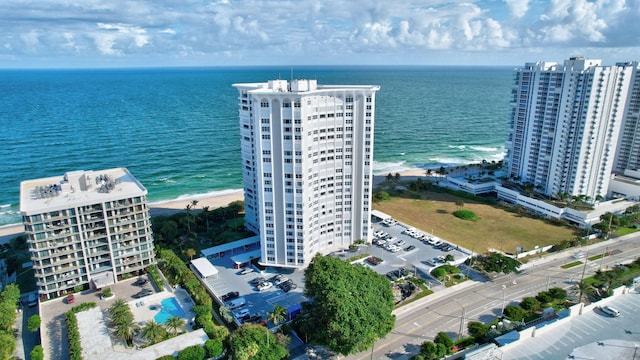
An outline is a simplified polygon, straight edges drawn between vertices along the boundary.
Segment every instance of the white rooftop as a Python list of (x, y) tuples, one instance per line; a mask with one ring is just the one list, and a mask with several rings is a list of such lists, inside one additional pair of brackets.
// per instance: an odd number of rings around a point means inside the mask
[(60, 176), (22, 181), (20, 187), (20, 210), (23, 215), (32, 215), (51, 211), (67, 209), (78, 206), (88, 205), (138, 196), (147, 195), (147, 189), (136, 179), (132, 176), (126, 168), (114, 168), (100, 171), (72, 171)]

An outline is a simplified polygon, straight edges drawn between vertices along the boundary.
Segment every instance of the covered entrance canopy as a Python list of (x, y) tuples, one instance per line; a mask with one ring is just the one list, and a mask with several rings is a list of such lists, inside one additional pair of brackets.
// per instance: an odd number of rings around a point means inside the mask
[(197, 275), (203, 279), (213, 276), (217, 277), (218, 271), (205, 256), (201, 258), (195, 259), (191, 261), (191, 267)]
[(384, 220), (392, 218), (391, 216), (384, 213), (380, 211), (376, 210), (372, 210), (371, 213), (372, 216), (378, 218), (380, 222), (381, 221), (385, 221)]
[(246, 253), (240, 254), (236, 256), (231, 257), (231, 259), (234, 263), (236, 267), (237, 268), (238, 268), (254, 259), (259, 259), (261, 256), (261, 250), (255, 250)]

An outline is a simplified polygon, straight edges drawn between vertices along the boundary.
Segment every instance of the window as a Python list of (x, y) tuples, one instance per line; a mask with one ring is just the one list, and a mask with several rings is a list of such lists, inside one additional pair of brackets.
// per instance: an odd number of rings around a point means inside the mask
[(265, 100), (262, 100), (261, 103), (261, 107), (263, 108), (267, 108), (269, 107), (269, 103)]

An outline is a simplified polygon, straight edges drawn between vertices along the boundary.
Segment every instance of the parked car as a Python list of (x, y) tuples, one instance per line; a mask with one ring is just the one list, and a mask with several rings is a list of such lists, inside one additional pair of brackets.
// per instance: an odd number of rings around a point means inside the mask
[(402, 246), (406, 244), (406, 241), (405, 240), (401, 240), (397, 242), (396, 245), (398, 246)]
[(415, 249), (416, 247), (413, 245), (411, 245), (407, 247), (403, 250), (406, 251), (411, 251)]
[(379, 264), (379, 263), (378, 259), (372, 256), (367, 258), (367, 262), (370, 263), (370, 264), (375, 266)]
[(136, 286), (141, 286), (145, 285), (148, 281), (147, 279), (140, 277), (142, 278), (139, 278), (132, 284)]
[(148, 289), (144, 289), (139, 292), (131, 296), (134, 298), (141, 298), (153, 294), (153, 290)]
[(231, 291), (221, 296), (221, 300), (224, 302), (234, 299), (239, 297), (239, 292), (235, 291)]
[(251, 273), (255, 272), (254, 271), (252, 268), (248, 267), (247, 267), (243, 269), (237, 274), (241, 275), (245, 275)]
[(266, 281), (264, 277), (257, 277), (253, 279), (252, 279), (250, 283), (257, 286), (259, 284)]
[(29, 307), (33, 307), (37, 305), (38, 305), (38, 299), (35, 293), (30, 293), (28, 297), (28, 305)]
[(238, 319), (240, 320), (244, 318), (245, 316), (250, 317), (250, 310), (246, 308), (243, 308), (236, 312), (234, 312), (234, 316)]
[(600, 310), (606, 314), (612, 317), (616, 317), (620, 316), (620, 311), (617, 309), (607, 305), (605, 305), (600, 307)]
[(73, 304), (75, 302), (75, 298), (73, 294), (71, 294), (66, 297), (66, 303), (69, 304)]
[(274, 286), (273, 285), (271, 282), (264, 282), (259, 284), (258, 283), (257, 290), (259, 291), (263, 291), (268, 289)]

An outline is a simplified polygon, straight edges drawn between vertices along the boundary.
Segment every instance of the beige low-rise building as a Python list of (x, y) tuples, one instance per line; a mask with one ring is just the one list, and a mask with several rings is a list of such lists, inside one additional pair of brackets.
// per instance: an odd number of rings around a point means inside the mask
[(68, 172), (61, 176), (21, 181), (20, 209), (33, 265), (39, 294), (42, 299), (51, 299), (82, 288), (101, 288), (138, 273), (155, 262), (153, 241), (146, 188), (123, 167), (99, 171), (78, 171)]

